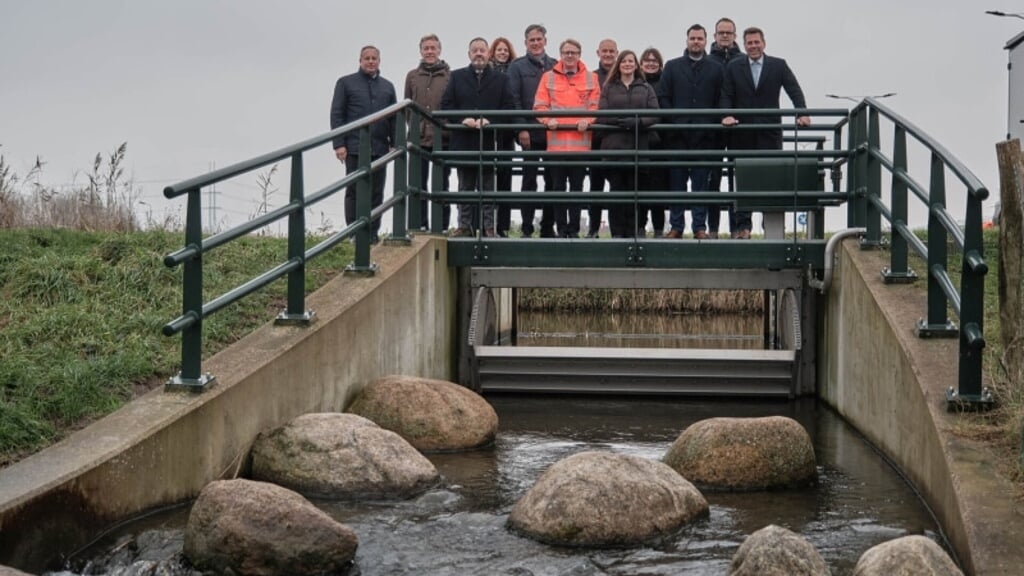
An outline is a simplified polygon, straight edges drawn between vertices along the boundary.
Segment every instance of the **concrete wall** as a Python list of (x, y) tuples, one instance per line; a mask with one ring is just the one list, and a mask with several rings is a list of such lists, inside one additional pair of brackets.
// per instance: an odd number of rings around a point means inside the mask
[(945, 412), (945, 389), (957, 386), (958, 339), (921, 340), (912, 332), (918, 319), (927, 313), (926, 295), (921, 286), (883, 284), (881, 270), (889, 264), (887, 252), (861, 252), (855, 239), (849, 239), (840, 250), (834, 282), (826, 299), (825, 325), (819, 329), (819, 395), (892, 460), (919, 491), (935, 515), (968, 574), (1020, 574), (1024, 561), (1024, 513), (1015, 501), (1013, 488), (992, 464), (994, 459), (986, 446), (955, 434), (960, 415)]
[(0, 472), (0, 562), (33, 571), (57, 567), (45, 565), (69, 554), (114, 523), (149, 509), (190, 500), (211, 480), (234, 476), (244, 469), (254, 436), (306, 412), (341, 411), (362, 386), (383, 374), (400, 373), (447, 379), (452, 378), (455, 336), (455, 274), (447, 268), (446, 240), (421, 236), (409, 247), (377, 247), (372, 255), (381, 270), (371, 278), (340, 277), (307, 299), (307, 306), (318, 314), (316, 322), (307, 328), (266, 325), (227, 350), (204, 362), (203, 369), (218, 378), (212, 388), (201, 394), (154, 391), (56, 445)]

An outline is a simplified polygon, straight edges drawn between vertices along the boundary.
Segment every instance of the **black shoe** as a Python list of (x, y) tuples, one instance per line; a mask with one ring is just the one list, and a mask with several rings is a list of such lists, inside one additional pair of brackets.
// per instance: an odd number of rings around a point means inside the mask
[(597, 231), (592, 231), (587, 233), (586, 238), (598, 238), (599, 235)]
[(376, 235), (371, 236), (370, 242), (373, 246), (374, 245), (378, 244), (380, 242), (380, 238), (379, 236), (375, 234)]

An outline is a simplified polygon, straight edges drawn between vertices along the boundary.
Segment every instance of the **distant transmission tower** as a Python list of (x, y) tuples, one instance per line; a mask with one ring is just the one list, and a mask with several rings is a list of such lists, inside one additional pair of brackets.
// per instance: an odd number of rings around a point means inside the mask
[[(216, 184), (212, 184), (208, 188), (207, 192), (208, 196), (207, 201), (208, 212), (207, 221), (207, 227), (209, 232), (216, 232), (217, 224), (217, 195)], [(215, 162), (209, 162), (209, 171), (211, 172), (215, 170)]]

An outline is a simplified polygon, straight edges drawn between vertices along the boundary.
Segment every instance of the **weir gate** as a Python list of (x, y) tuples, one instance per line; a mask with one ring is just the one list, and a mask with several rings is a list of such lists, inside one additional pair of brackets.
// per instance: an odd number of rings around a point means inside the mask
[[(939, 143), (876, 99), (867, 98), (852, 109), (767, 110), (657, 110), (658, 123), (648, 128), (667, 143), (684, 131), (704, 130), (721, 134), (725, 144), (730, 131), (785, 130), (786, 144), (780, 150), (699, 150), (664, 148), (564, 153), (494, 148), (494, 134), (537, 128), (535, 113), (518, 111), (425, 112), (409, 100), (298, 144), (165, 188), (167, 198), (187, 196), (186, 247), (164, 258), (167, 266), (184, 266), (183, 314), (163, 327), (166, 335), (182, 334), (182, 371), (168, 386), (202, 391), (211, 379), (201, 369), (202, 318), (278, 278), (288, 277), (288, 302), (277, 323), (305, 325), (315, 319), (305, 308), (304, 262), (343, 241), (355, 242), (355, 258), (345, 274), (374, 275), (370, 244), (376, 241), (375, 220), (392, 226), (385, 243), (402, 244), (421, 231), (421, 200), (430, 200), (432, 228), (421, 232), (443, 235), (442, 206), (463, 203), (477, 212), (497, 207), (578, 210), (597, 201), (603, 208), (623, 207), (639, 215), (651, 207), (704, 207), (763, 213), (763, 237), (743, 239), (646, 238), (642, 232), (628, 238), (494, 238), (488, 228), (448, 237), (447, 265), (458, 278), (458, 359), (452, 377), (478, 390), (497, 391), (794, 396), (812, 393), (816, 388), (817, 332), (822, 327), (818, 292), (829, 285), (835, 241), (856, 234), (863, 250), (888, 249), (890, 265), (880, 272), (888, 283), (927, 282), (928, 304), (914, 330), (921, 338), (959, 338), (958, 386), (946, 391), (949, 404), (992, 402), (981, 382), (984, 274), (981, 204), (989, 193), (979, 180)], [(530, 287), (743, 289), (763, 293), (764, 350), (670, 350), (516, 347), (516, 290)], [(559, 167), (630, 171), (634, 174), (707, 167), (721, 176), (722, 192), (681, 192), (636, 185), (612, 192), (518, 192), (479, 180), (475, 191), (453, 191), (447, 173), (473, 167), (477, 173), (520, 174), (526, 167)], [(204, 238), (201, 193), (204, 187), (283, 161), (290, 165), (290, 200), (287, 205), (227, 231)], [(288, 219), (289, 251), (286, 261), (236, 289), (204, 304), (202, 296), (202, 255), (218, 246), (281, 219)], [(354, 130), (360, 134), (359, 169), (311, 193), (304, 183), (303, 154)], [(306, 209), (353, 186), (357, 220), (312, 248), (304, 248)], [(456, 151), (420, 147), (420, 123), (433, 123), (436, 130), (471, 130), (460, 123), (467, 115), (490, 120), (487, 129), (478, 130), (480, 149)], [(393, 150), (381, 157), (370, 157), (370, 125), (396, 118)], [(391, 196), (378, 207), (371, 206), (371, 177), (387, 174)], [(963, 215), (947, 210), (947, 178), (966, 202)], [(847, 226), (826, 239), (826, 212), (834, 212)], [(702, 118), (732, 114), (742, 121), (736, 126), (700, 123)], [(592, 111), (594, 132), (624, 130), (600, 122), (612, 112)], [(907, 224), (912, 213), (927, 220), (927, 233), (920, 238)], [(765, 114), (778, 116), (780, 124), (742, 123)], [(614, 111), (615, 116), (645, 117), (651, 110)], [(921, 276), (911, 266), (911, 253), (920, 258)], [(580, 116), (580, 111), (553, 111), (550, 116)], [(796, 116), (811, 116), (812, 125), (800, 127)], [(429, 184), (422, 171), (431, 166)], [(635, 137), (642, 123), (632, 122)]]

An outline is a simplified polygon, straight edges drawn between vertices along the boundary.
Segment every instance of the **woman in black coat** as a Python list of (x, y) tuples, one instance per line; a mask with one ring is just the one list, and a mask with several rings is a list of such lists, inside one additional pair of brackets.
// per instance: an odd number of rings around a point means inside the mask
[[(609, 110), (658, 109), (658, 101), (655, 91), (644, 79), (636, 54), (629, 49), (619, 54), (602, 89), (599, 110)], [(647, 150), (650, 133), (645, 128), (657, 122), (657, 116), (635, 116), (603, 117), (603, 122), (619, 126), (624, 130), (607, 133), (601, 140), (601, 150)], [(618, 238), (637, 237), (636, 215), (637, 206), (617, 203), (609, 208), (609, 217), (612, 236)], [(641, 184), (647, 177), (647, 170), (630, 166), (605, 169), (612, 191), (634, 192), (645, 188)]]
[[(503, 37), (498, 37), (491, 43), (489, 63), (494, 70), (507, 74), (508, 66), (517, 56), (510, 40)], [(501, 237), (507, 237), (511, 222), (511, 205), (504, 203), (497, 206), (497, 235)], [(512, 188), (512, 166), (499, 167), (496, 172), (496, 190), (508, 193)], [(497, 135), (497, 150), (510, 151), (515, 149), (514, 143), (515, 132), (511, 130), (504, 130)], [(499, 121), (503, 123), (511, 123), (512, 119), (506, 118)]]
[[(640, 66), (646, 80), (656, 92), (661, 77), (664, 61), (660, 51), (650, 46), (640, 56)], [(651, 205), (646, 208), (642, 207), (638, 219), (638, 230), (645, 230), (647, 222), (647, 213), (649, 208), (654, 238), (662, 238), (664, 233), (667, 205)], [(643, 190), (668, 192), (668, 168), (652, 167), (648, 170), (648, 176), (642, 183), (646, 184)], [(664, 149), (660, 135), (653, 131), (649, 140), (649, 146), (651, 150), (659, 150)]]

